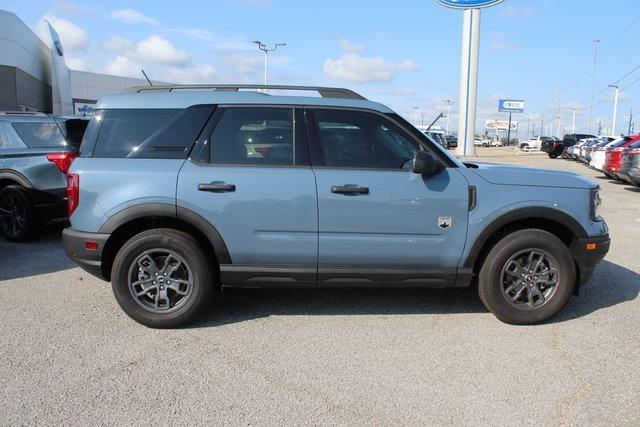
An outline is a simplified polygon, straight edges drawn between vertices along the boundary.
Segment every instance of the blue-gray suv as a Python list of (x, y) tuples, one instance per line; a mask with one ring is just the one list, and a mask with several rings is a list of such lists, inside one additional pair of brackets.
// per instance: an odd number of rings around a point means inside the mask
[[(100, 101), (67, 177), (71, 227), (62, 232), (66, 253), (85, 270), (111, 283), (117, 302), (132, 319), (151, 327), (177, 327), (193, 321), (223, 287), (364, 287), (387, 286), (464, 287), (477, 283), (481, 300), (501, 321), (529, 325), (553, 317), (588, 278), (609, 249), (608, 228), (598, 213), (599, 189), (594, 183), (576, 174), (487, 164), (462, 163), (390, 109), (346, 89), (278, 86), (192, 86), (134, 87), (126, 93), (106, 96)], [(321, 96), (292, 96), (292, 91), (316, 90)]]

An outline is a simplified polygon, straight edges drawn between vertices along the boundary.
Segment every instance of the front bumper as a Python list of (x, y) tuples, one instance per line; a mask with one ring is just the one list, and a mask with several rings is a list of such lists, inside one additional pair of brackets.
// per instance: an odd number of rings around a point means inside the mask
[[(63, 246), (68, 257), (84, 270), (102, 280), (107, 280), (104, 272), (102, 268), (102, 254), (106, 243), (111, 234), (94, 233), (79, 231), (72, 228), (67, 228), (63, 230), (62, 236)], [(87, 249), (87, 243), (97, 244), (97, 249)]]
[[(610, 239), (608, 234), (600, 236), (575, 239), (571, 244), (570, 249), (575, 261), (578, 266), (579, 274), (578, 280), (580, 285), (584, 284), (590, 279), (597, 264), (604, 258), (608, 251), (610, 246)], [(587, 249), (590, 244), (595, 244), (595, 249)]]

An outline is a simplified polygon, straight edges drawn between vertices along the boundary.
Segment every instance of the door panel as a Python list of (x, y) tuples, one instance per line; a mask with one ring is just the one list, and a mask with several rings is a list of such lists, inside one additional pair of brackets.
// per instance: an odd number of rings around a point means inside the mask
[[(317, 258), (317, 208), (314, 177), (310, 168), (297, 168), (225, 166), (201, 165), (188, 161), (181, 170), (178, 182), (178, 205), (190, 209), (207, 219), (220, 233), (228, 248), (233, 264), (272, 265), (308, 265), (315, 266)], [(219, 185), (235, 185), (235, 191), (202, 191), (197, 187), (212, 183)]]
[[(319, 210), (319, 266), (347, 266), (385, 268), (449, 269), (456, 267), (464, 247), (467, 224), (468, 198), (468, 185), (466, 179), (454, 168), (449, 168), (432, 177), (425, 177), (404, 171), (344, 170), (317, 168), (315, 172), (317, 181)], [(343, 186), (347, 184), (369, 188), (368, 194), (348, 195), (332, 193), (331, 186)], [(451, 217), (451, 224), (445, 229), (438, 225), (438, 217)]]

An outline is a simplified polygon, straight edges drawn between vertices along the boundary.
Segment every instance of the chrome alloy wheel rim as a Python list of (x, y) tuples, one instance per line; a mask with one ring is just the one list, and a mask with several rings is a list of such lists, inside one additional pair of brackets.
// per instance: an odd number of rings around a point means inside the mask
[(193, 288), (193, 277), (190, 267), (183, 258), (171, 250), (158, 248), (146, 251), (139, 255), (130, 266), (128, 274), (128, 287), (136, 303), (147, 310), (156, 313), (168, 313), (176, 310), (185, 304), (191, 296)]
[(548, 303), (556, 292), (560, 279), (559, 264), (548, 252), (538, 249), (528, 248), (513, 255), (503, 266), (500, 277), (502, 294), (511, 305), (523, 310), (530, 310), (539, 308)]

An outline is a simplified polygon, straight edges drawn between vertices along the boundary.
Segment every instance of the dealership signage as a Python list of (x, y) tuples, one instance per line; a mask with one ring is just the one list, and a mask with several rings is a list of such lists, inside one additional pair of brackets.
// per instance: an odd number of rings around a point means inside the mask
[(452, 8), (459, 9), (477, 9), (490, 7), (499, 4), (505, 0), (437, 0), (441, 5)]
[(524, 111), (525, 104), (523, 100), (499, 100), (498, 111), (501, 112), (519, 113), (523, 113)]
[(509, 130), (509, 122), (510, 124), (510, 131), (518, 131), (518, 122), (514, 121), (504, 120), (489, 119), (485, 121), (485, 130), (491, 130), (504, 131)]

